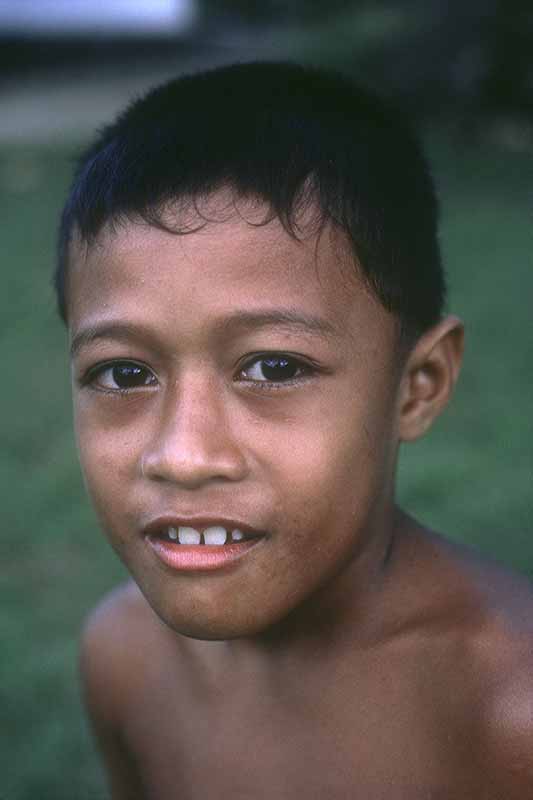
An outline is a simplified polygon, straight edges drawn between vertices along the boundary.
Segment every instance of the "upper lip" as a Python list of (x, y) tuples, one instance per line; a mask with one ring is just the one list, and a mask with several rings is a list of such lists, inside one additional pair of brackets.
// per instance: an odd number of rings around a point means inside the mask
[(191, 527), (202, 533), (206, 528), (214, 526), (223, 526), (230, 534), (233, 529), (239, 529), (248, 538), (257, 538), (264, 535), (264, 531), (255, 528), (240, 520), (211, 515), (193, 516), (180, 516), (172, 514), (166, 514), (152, 519), (143, 527), (143, 533), (145, 536), (156, 535), (167, 528), (172, 527), (177, 528), (181, 526), (186, 527)]

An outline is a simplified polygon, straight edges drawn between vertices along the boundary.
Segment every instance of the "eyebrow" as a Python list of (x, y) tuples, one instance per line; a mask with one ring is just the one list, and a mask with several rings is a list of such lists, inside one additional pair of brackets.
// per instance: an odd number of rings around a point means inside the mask
[(218, 321), (215, 325), (215, 330), (219, 335), (223, 335), (236, 328), (247, 329), (276, 326), (293, 330), (298, 330), (305, 333), (319, 334), (327, 337), (338, 336), (338, 331), (331, 322), (318, 316), (288, 308), (289, 309), (270, 309), (251, 311), (238, 311)]
[[(337, 338), (339, 333), (335, 326), (327, 320), (321, 317), (292, 309), (268, 309), (255, 311), (238, 311), (215, 322), (213, 329), (215, 335), (220, 336), (229, 335), (234, 329), (242, 329), (247, 330), (274, 326), (329, 338)], [(71, 357), (75, 356), (83, 347), (102, 339), (112, 339), (118, 341), (128, 341), (141, 338), (146, 339), (153, 338), (153, 332), (143, 325), (130, 322), (111, 321), (88, 326), (79, 330), (73, 337), (70, 348)]]
[(136, 325), (131, 323), (118, 321), (92, 325), (82, 328), (73, 336), (70, 348), (71, 359), (84, 347), (98, 340), (112, 339), (116, 341), (130, 341), (135, 338), (143, 337), (145, 330), (144, 326)]

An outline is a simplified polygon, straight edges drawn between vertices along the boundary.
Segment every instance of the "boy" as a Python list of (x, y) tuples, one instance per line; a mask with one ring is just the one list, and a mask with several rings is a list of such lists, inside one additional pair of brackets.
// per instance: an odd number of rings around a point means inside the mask
[(443, 314), (444, 284), (437, 243), (435, 194), (419, 147), (395, 115), (341, 76), (287, 64), (243, 64), (173, 81), (134, 103), (84, 155), (63, 215), (56, 285), (60, 310), (71, 336), (76, 433), (86, 484), (108, 538), (134, 579), (111, 594), (91, 615), (84, 629), (81, 662), (87, 706), (107, 765), (114, 800), (353, 798), (385, 800), (428, 798), (533, 798), (533, 598), (529, 582), (424, 528), (395, 505), (394, 486), (398, 446), (425, 433), (451, 396), (461, 362), (464, 329), (457, 318)]

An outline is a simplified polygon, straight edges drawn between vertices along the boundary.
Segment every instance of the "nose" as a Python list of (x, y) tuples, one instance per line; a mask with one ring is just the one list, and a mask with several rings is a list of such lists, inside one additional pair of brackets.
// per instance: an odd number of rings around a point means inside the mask
[(246, 463), (242, 449), (237, 440), (234, 421), (231, 425), (222, 390), (203, 381), (192, 381), (163, 398), (163, 407), (154, 423), (152, 435), (142, 454), (141, 469), (143, 476), (148, 479), (173, 483), (184, 488), (193, 489), (214, 481), (241, 481), (246, 472)]

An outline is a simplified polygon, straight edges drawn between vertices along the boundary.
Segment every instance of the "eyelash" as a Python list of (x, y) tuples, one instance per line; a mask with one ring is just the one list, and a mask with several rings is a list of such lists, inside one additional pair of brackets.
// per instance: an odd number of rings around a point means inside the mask
[[(239, 382), (251, 384), (254, 390), (265, 391), (277, 391), (281, 389), (299, 384), (303, 380), (312, 376), (316, 371), (316, 366), (286, 352), (271, 352), (256, 354), (249, 358), (239, 370), (239, 374), (250, 369), (256, 364), (270, 360), (284, 360), (295, 366), (299, 374), (286, 380), (278, 381), (241, 379)], [(88, 386), (97, 391), (112, 395), (126, 395), (138, 389), (149, 388), (151, 384), (147, 384), (126, 388), (122, 387), (110, 388), (98, 386), (96, 382), (98, 377), (103, 375), (106, 371), (120, 366), (138, 368), (148, 375), (155, 377), (154, 373), (146, 366), (140, 362), (129, 360), (116, 360), (98, 364), (90, 368), (82, 378), (80, 382), (81, 386)]]
[(106, 372), (118, 367), (124, 367), (137, 368), (147, 374), (146, 375), (155, 377), (154, 373), (146, 366), (140, 362), (122, 359), (113, 361), (105, 362), (92, 366), (82, 377), (79, 384), (83, 387), (86, 386), (96, 391), (111, 395), (125, 395), (129, 394), (133, 391), (144, 388), (151, 385), (148, 384), (126, 388), (122, 387), (112, 388), (97, 385), (97, 379), (102, 376)]
[(240, 373), (246, 370), (249, 370), (256, 364), (270, 360), (284, 360), (295, 366), (299, 374), (291, 378), (282, 381), (266, 380), (262, 381), (252, 380), (242, 380), (243, 383), (247, 383), (252, 385), (254, 389), (261, 391), (277, 391), (281, 389), (299, 384), (305, 379), (310, 377), (315, 373), (317, 368), (313, 365), (299, 357), (294, 356), (288, 353), (280, 352), (263, 353), (256, 354), (248, 359), (241, 368)]

